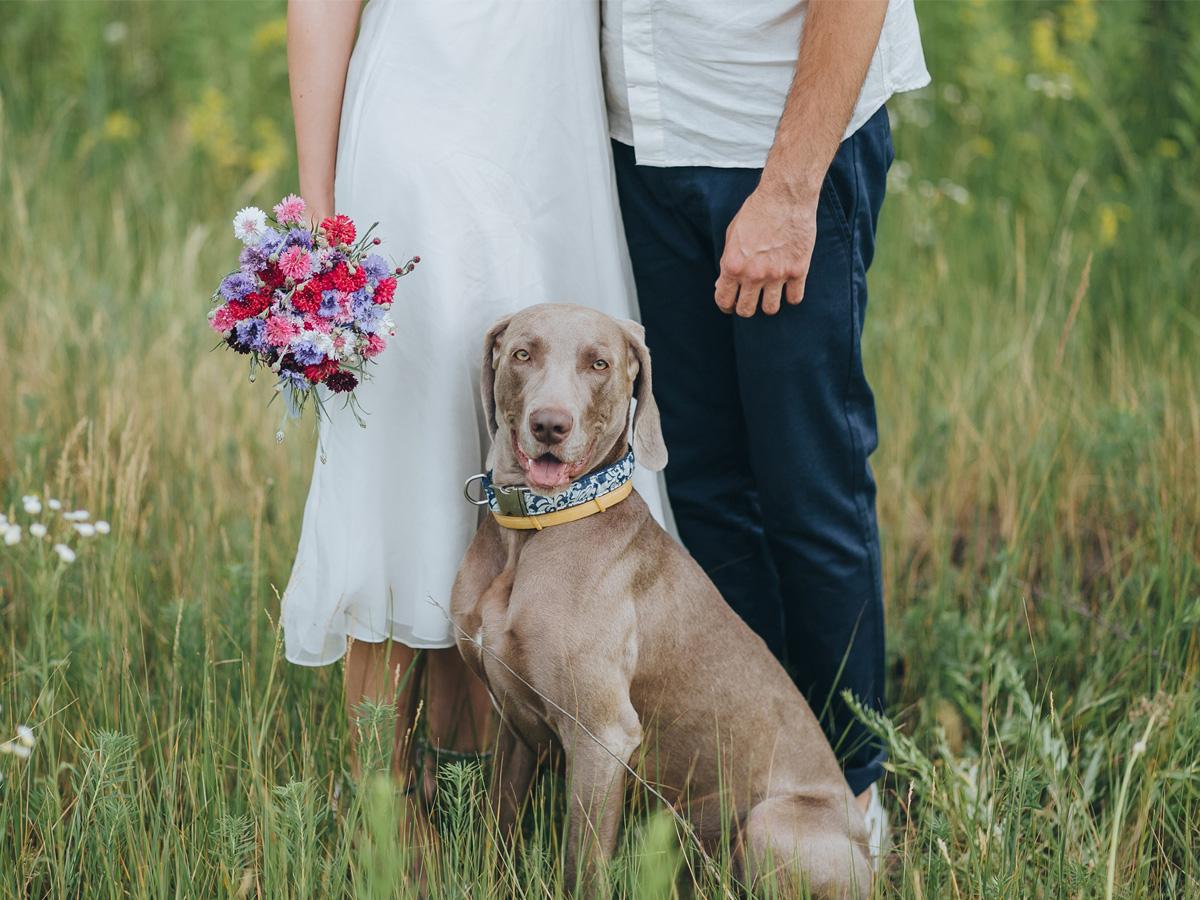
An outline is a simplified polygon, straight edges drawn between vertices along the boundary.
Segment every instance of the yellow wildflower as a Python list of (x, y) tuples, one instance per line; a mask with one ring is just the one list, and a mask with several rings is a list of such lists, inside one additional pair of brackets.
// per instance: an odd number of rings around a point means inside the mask
[(255, 32), (251, 41), (251, 48), (257, 52), (265, 52), (286, 45), (286, 17), (281, 16), (263, 23)]
[(253, 128), (259, 143), (249, 155), (249, 165), (254, 173), (272, 174), (288, 162), (289, 147), (275, 121), (266, 117), (260, 117), (255, 120)]
[(1062, 26), (1062, 36), (1066, 41), (1074, 43), (1085, 43), (1091, 40), (1095, 32), (1098, 22), (1098, 14), (1096, 10), (1094, 0), (1072, 0), (1061, 8)]
[(102, 126), (101, 131), (104, 140), (118, 142), (130, 140), (136, 137), (139, 132), (139, 124), (125, 112), (117, 110), (109, 113), (106, 117)]

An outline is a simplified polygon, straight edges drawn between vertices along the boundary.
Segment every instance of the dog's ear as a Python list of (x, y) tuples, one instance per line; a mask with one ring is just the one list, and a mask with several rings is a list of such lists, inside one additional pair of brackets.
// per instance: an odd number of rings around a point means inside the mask
[(633, 380), (633, 394), (636, 401), (636, 409), (634, 414), (632, 443), (637, 462), (650, 471), (660, 471), (667, 466), (668, 454), (661, 428), (660, 414), (654, 397), (650, 356), (645, 340), (645, 331), (641, 324), (628, 320), (622, 323), (628, 338), (631, 355), (631, 376)]
[(499, 342), (513, 317), (509, 315), (498, 320), (489, 329), (484, 339), (480, 383), (481, 395), (486, 424), (490, 434), (494, 437), (499, 428), (496, 418), (495, 385), (495, 375), (499, 357)]

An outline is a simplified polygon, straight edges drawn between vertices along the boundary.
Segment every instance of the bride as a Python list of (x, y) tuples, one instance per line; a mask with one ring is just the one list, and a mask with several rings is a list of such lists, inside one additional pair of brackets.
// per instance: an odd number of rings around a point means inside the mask
[[(421, 696), (428, 763), (444, 752), (485, 751), (490, 703), (484, 690), (460, 661), (448, 617), (449, 594), (460, 558), (476, 528), (476, 510), (461, 497), (464, 480), (481, 470), (488, 447), (477, 390), (483, 335), (490, 322), (521, 307), (548, 300), (576, 302), (622, 317), (633, 316), (633, 289), (615, 195), (598, 51), (598, 2), (590, 0), (371, 0), (289, 0), (288, 60), (302, 194), (315, 218), (343, 212), (365, 227), (376, 220), (397, 263), (418, 254), (422, 264), (400, 283), (392, 310), (397, 335), (357, 394), (367, 412), (364, 429), (337, 401), (327, 404), (332, 420), (321, 423), (324, 457), (315, 462), (298, 551), (281, 610), (287, 659), (300, 665), (321, 666), (345, 657), (345, 701), (354, 741), (362, 701), (395, 703), (398, 715), (393, 770), (406, 779), (413, 761), (404, 744)], [(657, 513), (660, 503), (657, 482), (643, 471), (640, 491)]]

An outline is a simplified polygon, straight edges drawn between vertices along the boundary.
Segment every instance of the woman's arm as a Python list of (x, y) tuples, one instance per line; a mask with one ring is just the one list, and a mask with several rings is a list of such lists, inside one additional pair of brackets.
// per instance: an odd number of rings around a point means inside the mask
[(301, 194), (307, 202), (310, 213), (318, 220), (334, 212), (334, 177), (341, 109), (348, 66), (355, 38), (361, 5), (360, 0), (289, 0), (287, 19), (288, 72), (295, 127)]

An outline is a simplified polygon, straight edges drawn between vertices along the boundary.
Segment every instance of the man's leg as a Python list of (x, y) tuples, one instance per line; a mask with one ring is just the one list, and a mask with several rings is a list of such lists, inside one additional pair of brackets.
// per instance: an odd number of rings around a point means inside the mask
[(777, 316), (737, 320), (736, 338), (739, 384), (750, 437), (751, 458), (771, 552), (780, 578), (788, 662), (844, 762), (847, 780), (856, 795), (881, 778), (884, 749), (853, 717), (839, 695), (848, 689), (869, 707), (882, 710), (884, 703), (884, 627), (874, 482), (867, 458), (877, 445), (874, 400), (862, 368), (860, 339), (866, 307), (866, 271), (873, 254), (875, 228), (892, 153), (884, 109), (840, 146), (826, 178), (818, 210), (818, 235), (801, 305), (785, 305)]
[[(712, 296), (720, 250), (714, 248), (702, 198), (696, 191), (696, 169), (636, 166), (632, 149), (620, 143), (613, 144), (622, 213), (637, 287), (640, 309), (655, 367), (655, 392), (669, 454), (666, 479), (673, 514), (684, 544), (717, 585), (723, 596), (778, 656), (784, 651), (778, 584), (762, 528), (759, 504), (750, 470), (734, 354), (734, 322), (716, 308)], [(748, 194), (757, 179), (749, 177)]]

